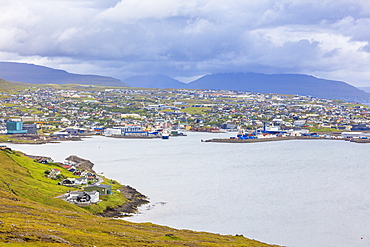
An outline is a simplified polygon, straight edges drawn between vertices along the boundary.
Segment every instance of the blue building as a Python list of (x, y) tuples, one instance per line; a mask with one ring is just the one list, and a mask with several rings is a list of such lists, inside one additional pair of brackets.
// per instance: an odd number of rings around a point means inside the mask
[(356, 125), (352, 125), (351, 131), (366, 131), (370, 130), (370, 125), (364, 124), (358, 124)]
[(23, 130), (23, 123), (20, 121), (9, 121), (6, 123), (7, 133), (10, 134), (26, 134), (27, 132), (27, 130)]

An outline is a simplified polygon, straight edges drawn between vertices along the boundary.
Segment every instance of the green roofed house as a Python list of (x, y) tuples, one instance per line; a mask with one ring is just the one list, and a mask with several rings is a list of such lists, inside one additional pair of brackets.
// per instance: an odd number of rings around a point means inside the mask
[(101, 184), (99, 185), (90, 185), (85, 187), (84, 189), (86, 192), (97, 191), (98, 191), (100, 195), (105, 195), (112, 194), (112, 189), (110, 185), (105, 185)]

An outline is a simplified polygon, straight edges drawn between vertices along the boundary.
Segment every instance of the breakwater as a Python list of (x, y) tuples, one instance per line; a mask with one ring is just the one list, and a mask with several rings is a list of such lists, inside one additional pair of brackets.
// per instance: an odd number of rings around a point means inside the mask
[(266, 142), (278, 141), (295, 140), (337, 140), (354, 142), (359, 143), (370, 143), (370, 139), (364, 139), (356, 138), (352, 139), (334, 138), (315, 137), (307, 136), (291, 136), (287, 137), (281, 137), (269, 138), (249, 139), (228, 138), (217, 138), (205, 140), (200, 140), (203, 142), (211, 142), (232, 143), (247, 143)]

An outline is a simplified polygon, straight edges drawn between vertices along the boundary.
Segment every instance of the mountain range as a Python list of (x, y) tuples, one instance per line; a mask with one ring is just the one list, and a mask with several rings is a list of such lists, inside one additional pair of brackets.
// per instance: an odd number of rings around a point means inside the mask
[(263, 93), (268, 93), (302, 95), (307, 95), (321, 98), (351, 100), (349, 101), (358, 100), (362, 101), (370, 98), (370, 94), (363, 91), (342, 81), (337, 81), (322, 79), (307, 75), (299, 74), (271, 74), (249, 73), (226, 73), (222, 74), (215, 74), (202, 77), (188, 84), (188, 88), (205, 89), (229, 89), (241, 91), (247, 91)]
[(0, 78), (10, 81), (41, 84), (76, 84), (128, 87), (126, 86), (151, 88), (198, 89), (206, 89), (246, 91), (261, 93), (289, 94), (298, 95), (307, 95), (315, 97), (331, 99), (341, 99), (347, 101), (370, 102), (370, 93), (362, 90), (369, 90), (369, 88), (361, 88), (361, 90), (344, 82), (317, 78), (309, 75), (297, 74), (272, 74), (250, 73), (222, 73), (207, 75), (189, 83), (184, 83), (165, 75), (143, 75), (130, 77), (123, 80), (105, 76), (72, 74), (65, 71), (32, 64), (5, 62), (0, 62)]
[(340, 99), (348, 101), (370, 102), (370, 94), (359, 89), (344, 82), (322, 79), (307, 75), (299, 74), (272, 74), (250, 73), (221, 73), (217, 74), (207, 75), (187, 84), (181, 82), (164, 75), (142, 76), (136, 76), (122, 80), (131, 86), (139, 87), (162, 88), (208, 89), (246, 91), (264, 93), (289, 94), (298, 95), (307, 95), (320, 98), (335, 99)]
[(0, 62), (0, 78), (10, 81), (19, 82), (41, 84), (73, 84), (96, 85), (102, 85), (122, 87), (128, 86), (122, 82), (118, 79), (110, 77), (95, 75), (87, 75), (75, 74), (69, 73), (63, 70), (60, 70), (38, 65), (22, 63), (6, 62)]

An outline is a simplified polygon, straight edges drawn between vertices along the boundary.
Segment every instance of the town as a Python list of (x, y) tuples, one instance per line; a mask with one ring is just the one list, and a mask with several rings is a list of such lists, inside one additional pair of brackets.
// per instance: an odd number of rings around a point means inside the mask
[(370, 108), (365, 105), (345, 102), (338, 100), (321, 99), (308, 96), (265, 94), (246, 92), (219, 90), (168, 90), (133, 88), (106, 88), (98, 86), (78, 86), (62, 87), (48, 85), (44, 87), (30, 87), (14, 92), (2, 92), (0, 96), (1, 115), (0, 120), (0, 132), (6, 140), (12, 141), (12, 136), (21, 141), (31, 141), (36, 142), (66, 140), (73, 140), (85, 135), (99, 134), (114, 137), (154, 138), (169, 135), (186, 135), (186, 131), (205, 131), (212, 132), (239, 131), (238, 139), (263, 133), (262, 137), (269, 133), (269, 136), (305, 135), (321, 133), (340, 133), (347, 138), (367, 138), (367, 133), (370, 129)]

